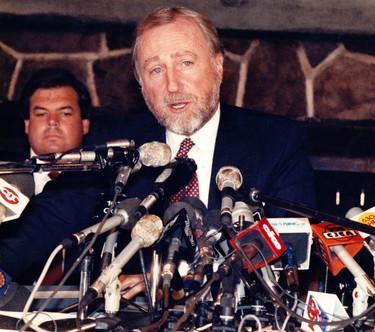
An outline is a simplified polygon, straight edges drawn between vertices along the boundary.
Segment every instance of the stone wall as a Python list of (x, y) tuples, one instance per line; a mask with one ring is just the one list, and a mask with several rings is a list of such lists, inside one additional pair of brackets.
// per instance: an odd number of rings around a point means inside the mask
[[(375, 57), (369, 49), (370, 43), (358, 46), (352, 42), (340, 42), (337, 37), (319, 39), (315, 36), (268, 34), (264, 35), (248, 32), (221, 31), (226, 53), (224, 79), (222, 89), (222, 100), (236, 105), (260, 109), (266, 112), (275, 113), (299, 120), (375, 120)], [(0, 102), (17, 100), (24, 82), (34, 70), (44, 66), (58, 65), (68, 67), (88, 86), (95, 106), (109, 106), (124, 109), (143, 108), (144, 104), (130, 67), (132, 27), (126, 26), (113, 29), (95, 28), (66, 29), (24, 28), (8, 26), (0, 30)]]
[[(303, 122), (308, 130), (310, 143), (309, 152), (313, 167), (318, 171), (339, 171), (346, 176), (338, 181), (347, 183), (347, 172), (365, 174), (375, 173), (375, 150), (373, 146), (375, 138), (375, 53), (369, 36), (326, 35), (226, 30), (220, 30), (226, 53), (224, 78), (221, 98), (225, 102), (278, 114)], [(32, 72), (44, 66), (65, 66), (78, 76), (88, 87), (94, 104), (99, 112), (127, 114), (137, 110), (146, 108), (131, 69), (131, 44), (134, 25), (80, 23), (56, 19), (38, 22), (34, 19), (27, 20), (8, 21), (0, 25), (0, 115), (2, 119), (12, 118), (11, 112), (17, 113), (14, 103), (19, 97), (21, 88)], [(23, 128), (13, 129), (14, 119), (2, 125), (1, 144), (9, 150), (14, 146), (20, 144), (15, 136), (22, 134)], [(321, 192), (327, 192), (327, 183), (333, 202), (337, 185), (330, 174), (325, 174), (318, 180)], [(369, 181), (367, 177), (360, 179), (350, 186), (350, 191), (362, 192)], [(375, 198), (375, 193), (371, 186), (365, 190), (373, 198), (369, 205)], [(354, 205), (350, 200), (346, 206)]]
[[(373, 159), (374, 151), (367, 142), (374, 137), (375, 103), (375, 58), (370, 37), (273, 33), (259, 33), (248, 31), (220, 30), (226, 52), (224, 77), (221, 99), (226, 102), (278, 114), (305, 122), (309, 128), (312, 155), (330, 157), (329, 162), (321, 158), (312, 160), (317, 168), (332, 167), (332, 155), (351, 158), (346, 160), (335, 159), (335, 168), (345, 167), (349, 170), (374, 171)], [(35, 18), (32, 25), (29, 21), (3, 24), (0, 31), (0, 103), (17, 100), (24, 82), (33, 71), (44, 66), (64, 66), (70, 69), (88, 86), (95, 106), (101, 107), (107, 111), (130, 112), (135, 109), (146, 109), (137, 84), (133, 76), (130, 63), (133, 25), (77, 24), (56, 20), (35, 24)], [(348, 144), (359, 137), (359, 141), (348, 150)], [(359, 152), (360, 156), (367, 159), (353, 160)], [(336, 136), (332, 135), (332, 128), (336, 129)], [(340, 135), (346, 136), (341, 140)]]

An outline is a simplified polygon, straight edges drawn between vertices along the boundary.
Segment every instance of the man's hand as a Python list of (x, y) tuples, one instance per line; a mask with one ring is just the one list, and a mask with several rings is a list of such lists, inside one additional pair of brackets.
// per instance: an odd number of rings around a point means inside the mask
[[(144, 279), (142, 274), (136, 274), (132, 275), (120, 275), (119, 278), (121, 284), (122, 296), (123, 298), (128, 300), (131, 299), (140, 293), (145, 292), (146, 288), (145, 287)], [(147, 274), (147, 278), (149, 279), (150, 275), (151, 274)]]

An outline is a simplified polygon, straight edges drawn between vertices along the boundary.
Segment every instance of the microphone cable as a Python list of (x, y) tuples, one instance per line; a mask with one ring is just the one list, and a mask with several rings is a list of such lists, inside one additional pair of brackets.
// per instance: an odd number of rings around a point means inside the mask
[[(49, 296), (35, 313), (33, 317), (29, 320), (27, 320), (27, 313), (37, 289), (31, 293), (30, 298), (24, 308), (23, 313), (24, 319), (25, 323), (19, 331), (26, 331), (26, 328), (29, 327), (32, 322), (48, 305), (54, 297), (81, 262), (85, 256), (93, 246), (102, 229), (112, 210), (115, 206), (119, 193), (116, 192), (110, 206), (107, 211), (99, 225), (98, 229), (89, 243), (82, 252), (71, 267), (64, 276), (55, 289)], [(81, 326), (81, 320), (77, 314), (76, 324), (79, 329)], [(39, 277), (38, 281), (34, 288), (38, 285), (39, 288), (42, 281), (41, 279), (39, 286), (38, 283), (40, 278), (42, 277)], [(58, 248), (61, 246), (59, 244)], [(26, 322), (25, 320), (26, 316)]]

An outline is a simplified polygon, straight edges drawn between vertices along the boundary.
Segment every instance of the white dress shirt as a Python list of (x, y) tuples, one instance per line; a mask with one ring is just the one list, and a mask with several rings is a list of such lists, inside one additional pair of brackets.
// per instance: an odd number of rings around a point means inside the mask
[[(190, 137), (195, 144), (188, 153), (188, 157), (195, 160), (197, 167), (197, 174), (199, 186), (199, 199), (207, 206), (208, 204), (209, 190), (211, 175), (214, 150), (217, 133), (220, 117), (220, 105), (212, 118), (198, 131), (192, 135)], [(172, 156), (176, 155), (179, 149), (182, 140), (186, 138), (186, 136), (179, 135), (168, 130), (166, 132), (166, 142), (170, 147), (172, 152)]]
[[(35, 172), (34, 171), (33, 176), (35, 187), (35, 195), (36, 195), (42, 192), (47, 182), (51, 180), (51, 179), (48, 174), (50, 172), (38, 171), (40, 172)], [(30, 156), (32, 157), (36, 156), (36, 154), (31, 148), (30, 150)]]

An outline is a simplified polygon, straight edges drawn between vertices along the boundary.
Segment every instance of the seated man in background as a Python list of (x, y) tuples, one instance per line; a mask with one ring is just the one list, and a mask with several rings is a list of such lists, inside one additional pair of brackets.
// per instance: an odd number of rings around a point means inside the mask
[[(31, 197), (30, 201), (19, 219), (3, 223), (0, 230), (0, 268), (16, 282), (30, 282), (36, 279), (48, 257), (56, 246), (66, 237), (92, 224), (96, 209), (99, 193), (111, 193), (111, 185), (106, 177), (96, 172), (61, 172), (53, 182), (46, 171), (33, 174), (35, 182), (35, 196)], [(46, 68), (35, 72), (24, 87), (20, 100), (21, 113), (24, 119), (25, 129), (30, 144), (31, 156), (49, 153), (61, 153), (80, 146), (84, 135), (88, 133), (90, 126), (89, 118), (91, 106), (91, 99), (85, 86), (68, 70), (60, 68)], [(6, 301), (11, 298), (10, 293), (15, 290), (9, 289), (8, 298), (0, 299), (0, 307), (7, 305)], [(12, 283), (14, 289), (17, 283)]]

